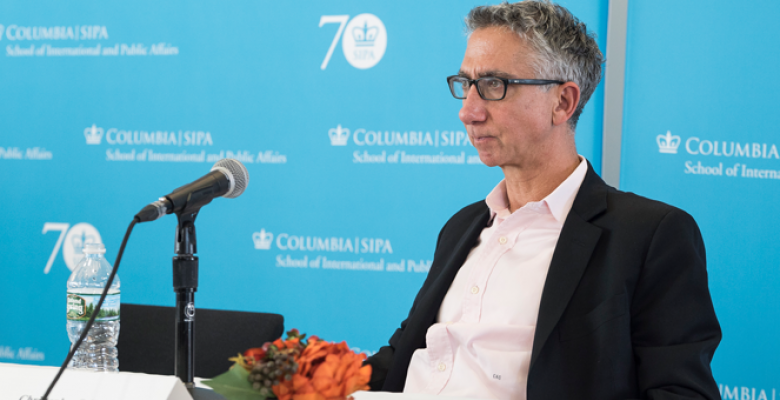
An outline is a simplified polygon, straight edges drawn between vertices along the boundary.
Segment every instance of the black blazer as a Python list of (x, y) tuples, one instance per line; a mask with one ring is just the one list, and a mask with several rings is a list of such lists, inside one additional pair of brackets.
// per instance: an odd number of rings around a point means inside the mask
[[(721, 399), (711, 372), (710, 362), (722, 336), (708, 288), (704, 245), (698, 227), (690, 215), (669, 205), (617, 190), (605, 184), (590, 166), (563, 227), (551, 263), (543, 291), (533, 346), (527, 386), (528, 399), (586, 399), (590, 400), (635, 399)], [(440, 305), (453, 280), (489, 219), (489, 210), (483, 201), (465, 207), (451, 218), (440, 232), (432, 266), (407, 318), (386, 345), (367, 361), (373, 368), (371, 390), (403, 391), (410, 359), (415, 350), (426, 346), (426, 332), (436, 319)]]

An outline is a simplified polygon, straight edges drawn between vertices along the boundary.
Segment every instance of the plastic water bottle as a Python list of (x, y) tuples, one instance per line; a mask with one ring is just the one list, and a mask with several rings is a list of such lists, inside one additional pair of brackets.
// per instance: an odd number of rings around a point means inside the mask
[[(102, 243), (87, 243), (83, 249), (84, 257), (75, 268), (67, 282), (67, 330), (70, 341), (73, 346), (81, 334), (86, 323), (92, 315), (107, 282), (112, 268), (104, 258), (105, 248)], [(116, 275), (91, 329), (72, 359), (70, 367), (112, 372), (118, 371), (118, 353), (116, 348), (120, 327), (119, 315), (120, 309), (120, 281)]]

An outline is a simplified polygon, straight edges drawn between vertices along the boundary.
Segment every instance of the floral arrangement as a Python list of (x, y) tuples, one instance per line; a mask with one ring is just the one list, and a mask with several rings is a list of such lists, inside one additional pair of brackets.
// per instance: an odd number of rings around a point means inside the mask
[(268, 398), (276, 398), (280, 400), (334, 400), (345, 399), (357, 390), (368, 390), (368, 383), (371, 373), (371, 365), (363, 365), (365, 354), (357, 354), (350, 349), (345, 342), (337, 343), (330, 343), (313, 336), (308, 339), (295, 328), (287, 333), (287, 338), (265, 343), (262, 347), (250, 349), (229, 360), (236, 362), (229, 371), (203, 383), (209, 386), (229, 400), (260, 400)]

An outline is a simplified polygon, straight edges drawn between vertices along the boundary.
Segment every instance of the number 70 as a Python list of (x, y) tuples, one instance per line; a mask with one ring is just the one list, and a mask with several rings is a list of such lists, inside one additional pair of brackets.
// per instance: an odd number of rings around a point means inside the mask
[(338, 30), (330, 46), (321, 66), (322, 71), (326, 68), (331, 58), (333, 52), (340, 38), (349, 19), (349, 15), (323, 15), (320, 20), (319, 27), (329, 23), (339, 23), (340, 25)]

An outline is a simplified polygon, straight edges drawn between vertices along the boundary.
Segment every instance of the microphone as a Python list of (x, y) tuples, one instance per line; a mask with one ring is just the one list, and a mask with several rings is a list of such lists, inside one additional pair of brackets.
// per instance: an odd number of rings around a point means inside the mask
[(139, 222), (146, 222), (155, 220), (167, 214), (176, 213), (194, 213), (217, 197), (236, 198), (244, 192), (247, 186), (249, 179), (248, 171), (242, 163), (234, 159), (223, 159), (216, 162), (209, 173), (193, 182), (177, 188), (171, 193), (144, 207), (134, 218)]

